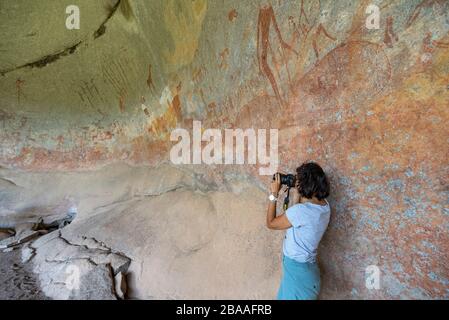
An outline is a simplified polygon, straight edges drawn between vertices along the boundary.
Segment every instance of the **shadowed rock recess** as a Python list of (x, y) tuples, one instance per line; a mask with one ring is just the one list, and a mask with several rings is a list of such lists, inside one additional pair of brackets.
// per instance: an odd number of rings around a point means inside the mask
[[(265, 228), (265, 207), (269, 178), (258, 174), (259, 165), (175, 165), (170, 162), (170, 134), (174, 128), (192, 129), (192, 120), (201, 120), (203, 128), (279, 129), (280, 171), (293, 171), (303, 160), (318, 161), (331, 179), (331, 222), (318, 251), (322, 274), (321, 299), (449, 299), (448, 121), (449, 117), (449, 1), (393, 0), (380, 7), (380, 29), (366, 28), (368, 1), (296, 0), (269, 1), (89, 0), (29, 1), (3, 1), (0, 8), (0, 239), (2, 251), (21, 250), (22, 269), (37, 298), (70, 299), (118, 299), (235, 298), (274, 299), (280, 277), (280, 258), (283, 233), (270, 231)], [(80, 10), (80, 30), (66, 29), (66, 6), (76, 4)], [(380, 269), (380, 289), (367, 289), (365, 270), (372, 264)], [(20, 256), (0, 252), (0, 264)]]

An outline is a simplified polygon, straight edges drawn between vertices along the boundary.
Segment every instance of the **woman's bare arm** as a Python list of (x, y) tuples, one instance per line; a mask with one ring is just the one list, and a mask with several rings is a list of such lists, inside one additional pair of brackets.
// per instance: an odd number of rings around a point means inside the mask
[[(276, 202), (272, 202), (270, 201), (268, 206), (267, 213), (267, 217), (266, 224), (269, 229), (278, 230), (282, 230), (290, 228), (292, 226), (288, 220), (285, 214), (282, 214), (276, 217)], [(277, 197), (279, 193), (280, 186), (280, 179), (279, 174), (276, 174), (276, 178), (271, 184), (271, 193)]]

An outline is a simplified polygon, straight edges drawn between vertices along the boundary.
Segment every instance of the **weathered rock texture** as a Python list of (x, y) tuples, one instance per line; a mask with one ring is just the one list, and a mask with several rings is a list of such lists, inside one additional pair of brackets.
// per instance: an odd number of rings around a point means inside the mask
[(77, 242), (68, 241), (63, 235), (61, 231), (53, 231), (30, 244), (22, 250), (22, 260), (27, 262), (32, 260), (34, 267), (34, 272), (38, 274), (41, 287), (46, 296), (57, 300), (74, 299), (93, 299), (112, 300), (124, 296), (122, 292), (117, 296), (116, 291), (115, 275), (127, 272), (131, 260), (122, 254), (113, 251), (100, 242), (92, 238), (80, 237), (73, 237)]
[[(271, 232), (264, 226), (266, 194), (258, 187), (254, 178), (226, 174), (218, 185), (213, 177), (193, 172), (189, 168), (161, 165), (155, 168), (112, 165), (93, 171), (63, 173), (3, 171), (3, 175), (23, 189), (32, 192), (35, 180), (40, 181), (41, 189), (35, 190), (34, 197), (43, 200), (40, 205), (48, 209), (50, 203), (64, 202), (65, 194), (70, 194), (77, 204), (79, 213), (72, 223), (60, 231), (54, 231), (32, 242), (23, 251), (24, 260), (31, 259), (39, 276), (45, 293), (54, 298), (87, 298), (81, 294), (71, 297), (72, 291), (66, 289), (66, 268), (75, 261), (84, 260), (100, 265), (110, 264), (115, 276), (120, 272), (126, 273), (128, 289), (127, 298), (165, 299), (182, 298), (274, 298), (280, 276), (279, 262), (282, 234)], [(14, 190), (10, 193), (4, 190), (5, 198), (15, 196)], [(130, 259), (131, 263), (127, 269), (126, 259)]]
[[(280, 128), (280, 157), (282, 170), (292, 170), (302, 161), (312, 159), (322, 164), (332, 180), (332, 222), (320, 249), (323, 278), (322, 298), (449, 298), (448, 144), (449, 76), (449, 0), (410, 0), (379, 2), (381, 18), (379, 31), (365, 28), (366, 8), (373, 1), (224, 1), (187, 1), (67, 0), (59, 1), (9, 1), (0, 5), (0, 161), (3, 166), (0, 182), (1, 228), (41, 216), (52, 217), (76, 205), (80, 216), (66, 230), (73, 236), (91, 236), (132, 258), (130, 283), (136, 297), (179, 298), (274, 297), (279, 274), (280, 235), (264, 231), (264, 185), (269, 179), (257, 175), (257, 166), (192, 166), (184, 168), (167, 167), (171, 129), (178, 127), (190, 128), (193, 120), (201, 120), (206, 128)], [(65, 29), (65, 6), (77, 3), (81, 11), (81, 30)], [(372, 291), (365, 288), (365, 267), (376, 264), (381, 269), (381, 289)], [(98, 168), (116, 161), (156, 168), (118, 166)]]

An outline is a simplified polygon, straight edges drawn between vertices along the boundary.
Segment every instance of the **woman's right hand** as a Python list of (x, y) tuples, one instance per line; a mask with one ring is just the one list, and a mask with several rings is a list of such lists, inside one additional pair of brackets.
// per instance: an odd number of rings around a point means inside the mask
[(271, 192), (274, 196), (277, 196), (279, 192), (281, 186), (280, 177), (279, 173), (276, 173), (275, 176), (275, 180), (272, 181), (271, 184), (270, 188)]

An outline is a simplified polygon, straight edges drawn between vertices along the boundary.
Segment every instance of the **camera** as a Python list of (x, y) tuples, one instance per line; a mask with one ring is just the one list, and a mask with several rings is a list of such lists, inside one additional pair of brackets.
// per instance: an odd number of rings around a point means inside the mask
[[(296, 176), (292, 174), (282, 174), (280, 173), (279, 172), (281, 185), (285, 185), (290, 188), (295, 187), (296, 181)], [(276, 174), (272, 176), (274, 181), (275, 179)]]

